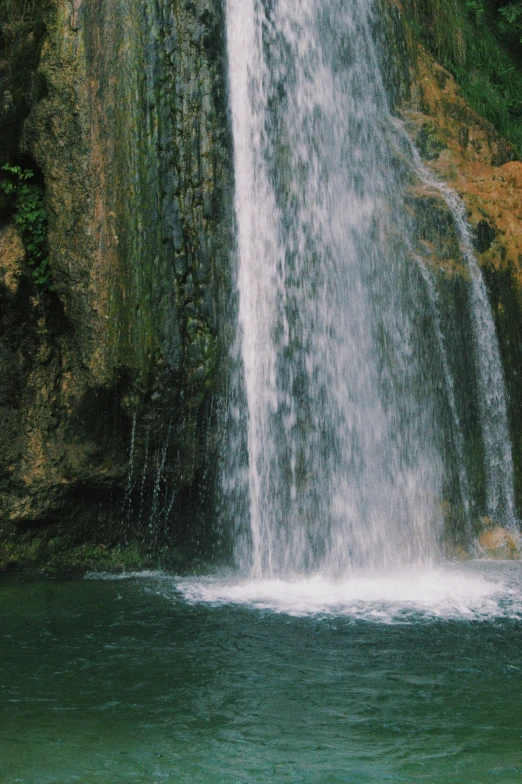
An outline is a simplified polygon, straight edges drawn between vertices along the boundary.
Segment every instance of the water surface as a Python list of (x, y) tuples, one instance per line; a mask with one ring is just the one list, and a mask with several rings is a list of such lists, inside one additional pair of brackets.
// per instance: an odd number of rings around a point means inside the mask
[(12, 784), (119, 784), (164, 782), (218, 784), (289, 782), (324, 784), (347, 782), (511, 783), (522, 781), (522, 715), (521, 698), (522, 652), (522, 565), (484, 563), (433, 572), (415, 594), (415, 577), (372, 581), (325, 586), (319, 596), (304, 585), (256, 586), (225, 578), (183, 579), (157, 574), (129, 579), (23, 583), (11, 580), (0, 583), (1, 641), (0, 686), (2, 719), (0, 725), (0, 781)]

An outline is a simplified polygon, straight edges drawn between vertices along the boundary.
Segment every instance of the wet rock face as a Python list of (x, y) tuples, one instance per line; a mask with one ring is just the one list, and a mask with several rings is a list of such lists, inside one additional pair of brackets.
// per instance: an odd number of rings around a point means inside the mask
[(0, 377), (0, 428), (5, 443), (4, 456), (1, 467), (0, 484), (2, 494), (8, 493), (11, 475), (23, 452), (23, 443), (20, 437), (23, 429), (21, 401), (25, 392), (29, 365), (34, 348), (34, 335), (36, 324), (27, 284), (27, 280), (23, 281), (23, 267), (24, 251), (20, 238), (11, 225), (0, 232), (0, 359), (2, 370)]
[[(3, 231), (2, 319), (13, 337), (17, 312), (24, 327), (17, 339), (6, 340), (11, 391), (0, 391), (0, 413), (18, 433), (8, 458), (1, 433), (2, 489), (0, 517), (5, 537), (38, 525), (38, 534), (59, 522), (78, 527), (78, 541), (92, 535), (94, 510), (101, 539), (141, 538), (145, 530), (157, 543), (174, 531), (185, 537), (176, 521), (189, 502), (198, 477), (207, 472), (215, 436), (209, 401), (219, 384), (224, 331), (220, 324), (227, 292), (231, 213), (231, 147), (226, 113), (224, 36), (222, 6), (218, 0), (163, 0), (159, 3), (130, 0), (55, 0), (48, 15), (37, 78), (47, 85), (23, 125), (19, 151), (41, 171), (45, 181), (54, 292), (37, 290), (30, 280), (12, 227)], [(5, 398), (16, 399), (16, 416)], [(16, 255), (19, 273), (11, 271)]]
[[(167, 540), (203, 540), (212, 533), (193, 521), (195, 498), (206, 500), (201, 488), (211, 486), (211, 465), (219, 434), (214, 421), (221, 362), (227, 338), (228, 252), (230, 245), (232, 173), (231, 141), (227, 120), (223, 7), (219, 0), (52, 0), (15, 52), (0, 55), (0, 128), (6, 154), (18, 155), (41, 172), (45, 183), (54, 291), (43, 291), (33, 285), (20, 240), (1, 203), (0, 251), (0, 541), (10, 544), (0, 557), (17, 558), (17, 545), (44, 561), (58, 540), (67, 548), (145, 540), (154, 552)], [(400, 0), (383, 0), (374, 24), (382, 41), (382, 69), (391, 100), (428, 165), (458, 192), (467, 206), (498, 329), (508, 388), (518, 497), (522, 498), (522, 339), (522, 165), (490, 125), (467, 106), (451, 76), (417, 46), (406, 26)], [(466, 334), (465, 272), (449, 210), (441, 198), (412, 179), (406, 205), (416, 229), (417, 250), (437, 274), (443, 319), (456, 350), (450, 362), (462, 376), (462, 423), (471, 443), (480, 441), (472, 388), (467, 388), (470, 336)], [(480, 495), (481, 474), (470, 472), (475, 493)], [(461, 527), (458, 510), (454, 510), (455, 528)]]

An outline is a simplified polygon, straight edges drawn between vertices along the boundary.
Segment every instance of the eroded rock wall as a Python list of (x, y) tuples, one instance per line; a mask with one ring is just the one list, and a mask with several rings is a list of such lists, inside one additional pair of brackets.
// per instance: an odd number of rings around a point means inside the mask
[(45, 543), (60, 538), (68, 547), (90, 541), (105, 546), (139, 540), (148, 551), (206, 533), (188, 534), (197, 484), (203, 476), (208, 488), (216, 433), (211, 400), (218, 392), (223, 343), (220, 322), (227, 295), (231, 213), (231, 154), (227, 116), (223, 18), (220, 0), (109, 0), (55, 0), (49, 11), (37, 74), (41, 88), (23, 125), (18, 155), (41, 173), (45, 184), (53, 291), (34, 286), (12, 224), (2, 229), (0, 343), (7, 360), (0, 398), (0, 415), (7, 424), (0, 434), (0, 516), (5, 559), (18, 559), (21, 540), (44, 556)]

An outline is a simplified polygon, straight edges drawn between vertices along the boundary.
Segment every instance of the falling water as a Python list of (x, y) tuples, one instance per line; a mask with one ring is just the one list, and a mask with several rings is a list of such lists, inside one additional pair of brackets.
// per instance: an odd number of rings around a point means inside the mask
[[(426, 283), (416, 263), (403, 193), (414, 164), (411, 156), (409, 174), (396, 145), (397, 125), (390, 115), (372, 34), (373, 0), (331, 0), (327, 5), (308, 0), (226, 0), (231, 112), (234, 135), (238, 248), (238, 372), (244, 384), (246, 445), (242, 454), (240, 438), (235, 446), (235, 481), (246, 497), (235, 538), (237, 562), (243, 571), (255, 577), (288, 576), (319, 572), (328, 576), (347, 576), (430, 562), (436, 556), (441, 532), (440, 507), (444, 477), (442, 428), (437, 424), (440, 401), (434, 376), (445, 372), (435, 337), (426, 335)], [(461, 490), (467, 498), (467, 480), (461, 470)]]
[(361, 567), (379, 569), (426, 559), (434, 552), (442, 468), (431, 426), (432, 406), (418, 351), (418, 280), (407, 251), (407, 226), (396, 197), (403, 187), (389, 141), (388, 109), (371, 33), (372, 2), (368, 0), (335, 1), (322, 6), (310, 0), (279, 0), (275, 3), (229, 0), (227, 7), (231, 102), (234, 134), (239, 265), (239, 321), (248, 416), (248, 481), (250, 528), (238, 538), (237, 559), (256, 576), (317, 571), (339, 574)]
[(439, 305), (439, 295), (432, 274), (421, 258), (417, 256), (417, 261), (427, 290), (432, 309), (432, 319), (440, 356), (449, 408), (451, 414), (454, 446), (456, 453), (457, 470), (460, 493), (467, 531), (463, 533), (469, 534), (472, 528), (470, 513), (471, 509), (469, 484), (465, 464), (465, 441), (457, 405), (455, 383), (451, 371), (446, 344), (441, 322), (441, 315)]
[(413, 150), (417, 170), (426, 183), (440, 193), (448, 205), (453, 215), (463, 255), (470, 277), (469, 296), (478, 383), (478, 399), (485, 458), (486, 496), (486, 512), (491, 519), (514, 530), (517, 526), (514, 492), (513, 464), (504, 376), (497, 335), (485, 284), (475, 256), (470, 228), (466, 218), (465, 207), (456, 194), (444, 184), (434, 179)]

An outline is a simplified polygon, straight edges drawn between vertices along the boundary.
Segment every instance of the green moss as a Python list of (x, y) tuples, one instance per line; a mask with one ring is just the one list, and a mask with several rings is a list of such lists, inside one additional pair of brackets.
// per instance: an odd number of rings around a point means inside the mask
[(32, 538), (9, 540), (2, 542), (0, 550), (0, 571), (20, 570), (25, 571), (42, 571), (48, 573), (96, 571), (113, 572), (122, 572), (142, 569), (150, 565), (148, 559), (141, 553), (136, 545), (125, 547), (118, 546), (112, 547), (101, 544), (89, 543), (72, 546), (68, 538), (58, 537), (48, 540), (43, 537), (37, 536)]
[(415, 140), (418, 149), (422, 157), (426, 160), (434, 160), (438, 158), (440, 154), (446, 147), (439, 137), (435, 128), (430, 123), (425, 123), (418, 132)]
[(498, 0), (405, 0), (405, 8), (414, 33), (441, 64), (455, 76), (468, 103), (495, 126), (502, 136), (512, 143), (520, 154), (522, 150), (522, 48), (520, 42), (509, 28), (506, 20), (505, 3)]
[(82, 536), (63, 525), (57, 525), (50, 530), (44, 527), (27, 530), (2, 531), (0, 538), (0, 573), (19, 572), (26, 574), (44, 574), (48, 575), (83, 574), (90, 572), (104, 572), (117, 574), (148, 569), (164, 568), (179, 573), (193, 573), (208, 570), (208, 563), (195, 555), (188, 555), (176, 546), (172, 544), (157, 548), (152, 555), (149, 547), (142, 542), (133, 541), (126, 544), (98, 540), (82, 541)]

